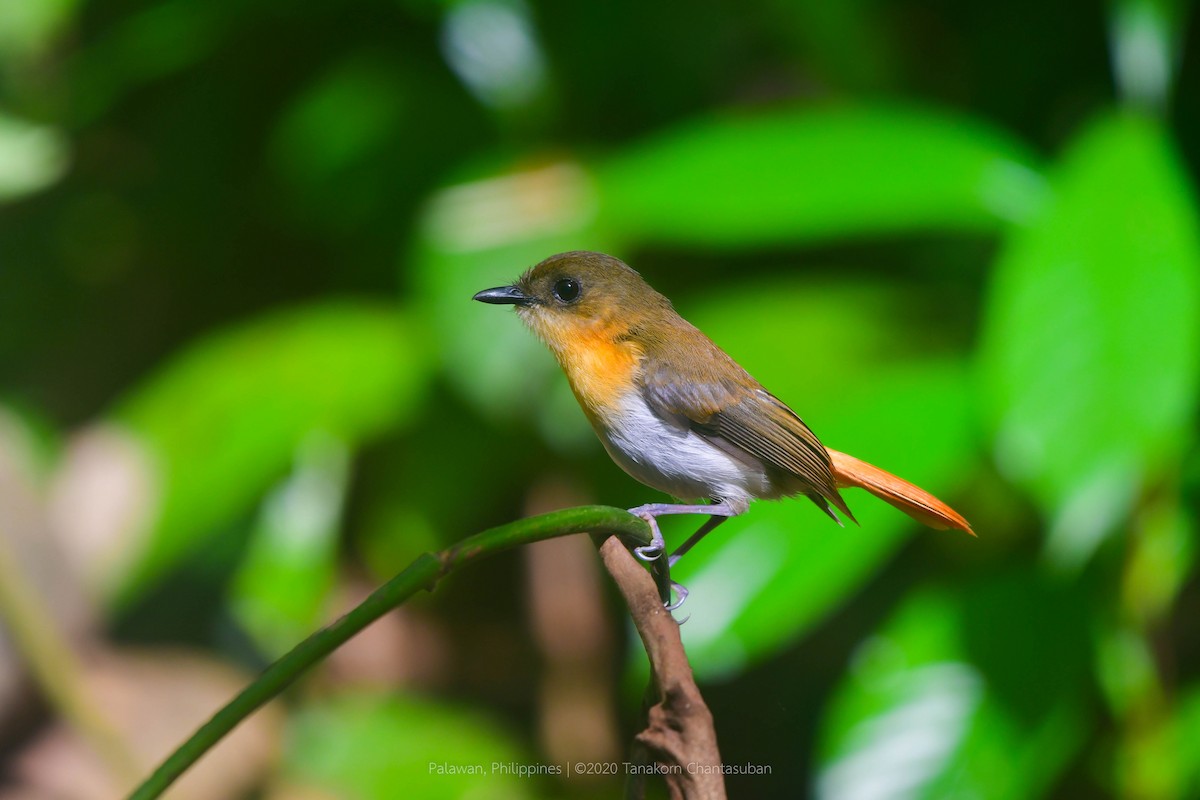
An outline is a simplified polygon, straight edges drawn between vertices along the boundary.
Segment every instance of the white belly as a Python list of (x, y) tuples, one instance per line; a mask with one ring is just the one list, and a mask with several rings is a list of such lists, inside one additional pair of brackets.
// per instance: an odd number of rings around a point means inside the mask
[(600, 438), (613, 460), (634, 478), (647, 485), (681, 499), (719, 498), (743, 510), (752, 498), (777, 495), (762, 466), (737, 460), (693, 431), (681, 428), (658, 417), (648, 406), (639, 393), (633, 392), (622, 399), (620, 414), (603, 414), (596, 427)]

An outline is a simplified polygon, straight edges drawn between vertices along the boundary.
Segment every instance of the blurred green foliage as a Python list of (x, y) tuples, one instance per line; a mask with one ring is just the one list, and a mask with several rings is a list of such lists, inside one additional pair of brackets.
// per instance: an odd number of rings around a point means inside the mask
[(422, 344), (393, 308), (345, 305), (310, 309), (264, 318), (245, 328), (209, 338), (194, 349), (180, 353), (160, 375), (150, 377), (115, 412), (116, 419), (145, 443), (162, 482), (160, 506), (145, 552), (145, 563), (127, 577), (135, 583), (156, 577), (179, 558), (189, 554), (203, 534), (244, 509), (277, 479), (308, 435), (322, 432), (354, 440), (400, 425), (411, 413), (424, 377), (420, 364)]
[[(357, 797), (389, 797), (402, 791), (417, 798), (468, 798), (519, 800), (538, 796), (530, 780), (502, 767), (529, 762), (526, 755), (482, 715), (392, 696), (363, 694), (344, 696), (298, 714), (286, 749), (284, 776), (295, 785), (329, 790)], [(485, 764), (486, 770), (472, 775), (464, 766)]]
[[(25, 436), (50, 444), (39, 474), (65, 551), (91, 553), (87, 522), (105, 512), (55, 488), (79, 471), (74, 445), (82, 428), (103, 426), (137, 449), (148, 472), (137, 510), (107, 527), (122, 557), (95, 561), (90, 596), (116, 643), (200, 645), (226, 661), (257, 666), (333, 614), (368, 576), (378, 581), (420, 553), (552, 501), (636, 505), (653, 497), (607, 461), (549, 355), (512, 315), (469, 303), (473, 291), (503, 283), (554, 251), (596, 248), (625, 258), (834, 446), (897, 472), (951, 501), (971, 520), (980, 539), (922, 530), (881, 502), (848, 496), (862, 527), (835, 528), (804, 502), (761, 503), (705, 541), (677, 570), (691, 590), (683, 636), (714, 713), (726, 761), (772, 765), (772, 775), (730, 777), (731, 797), (1194, 797), (1200, 788), (1200, 585), (1194, 573), (1200, 482), (1197, 436), (1200, 357), (1200, 57), (1191, 6), (1168, 0), (1124, 0), (1095, 6), (935, 1), (561, 4), (507, 0), (315, 2), (19, 0), (0, 4), (0, 399)], [(262, 781), (269, 794), (300, 786), (351, 798), (612, 796), (621, 782), (436, 775), (429, 763), (553, 762), (551, 652), (529, 622), (536, 581), (515, 559), (449, 582), (372, 648), (385, 666), (347, 658), (292, 698), (282, 759)], [(608, 713), (578, 716), (571, 730), (612, 724), (627, 742), (638, 701), (628, 690)], [(634, 685), (643, 660), (636, 644), (625, 655), (625, 674), (591, 695)], [(18, 752), (23, 722), (0, 719), (0, 758)], [(669, 520), (668, 539), (685, 536), (694, 520)], [(118, 476), (124, 462), (92, 466)]]
[(639, 240), (685, 245), (748, 247), (802, 243), (835, 236), (877, 234), (930, 229), (942, 231), (993, 229), (1004, 221), (1029, 219), (1043, 201), (1043, 183), (1019, 144), (977, 122), (914, 107), (898, 105), (767, 114), (752, 118), (694, 124), (625, 151), (602, 170), (599, 183), (610, 226)]

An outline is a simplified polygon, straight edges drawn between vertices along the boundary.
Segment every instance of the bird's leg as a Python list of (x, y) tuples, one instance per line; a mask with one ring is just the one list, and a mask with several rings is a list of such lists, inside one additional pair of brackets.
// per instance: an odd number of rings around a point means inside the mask
[(711, 504), (678, 504), (658, 503), (648, 504), (629, 509), (628, 512), (643, 519), (650, 525), (652, 532), (652, 543), (632, 550), (642, 561), (653, 561), (659, 558), (665, 549), (665, 541), (656, 521), (659, 516), (678, 514), (707, 514), (723, 518), (735, 516), (736, 512), (724, 502)]
[(705, 514), (727, 518), (737, 515), (741, 511), (735, 511), (727, 502), (722, 502), (707, 504), (685, 504), (653, 503), (640, 506), (627, 510), (632, 514), (647, 520), (651, 517), (685, 514)]
[(668, 562), (669, 566), (673, 567), (680, 559), (684, 555), (702, 539), (706, 535), (731, 517), (715, 515), (711, 517), (693, 534), (669, 557)]
[(629, 510), (647, 522), (652, 532), (651, 544), (633, 548), (633, 552), (641, 561), (652, 562), (650, 569), (664, 606), (670, 611), (680, 605), (688, 592), (682, 586), (678, 592), (680, 600), (673, 604), (671, 600), (674, 583), (670, 578), (668, 560), (661, 558), (665, 551), (665, 541), (662, 535), (655, 516), (649, 513), (639, 513), (644, 507)]
[[(711, 504), (679, 504), (653, 503), (629, 509), (629, 513), (644, 519), (652, 529), (652, 542), (648, 545), (632, 549), (635, 555), (644, 561), (655, 562), (651, 569), (667, 610), (673, 611), (681, 606), (688, 596), (687, 587), (670, 580), (669, 570), (679, 558), (698, 542), (702, 537), (728, 518), (739, 513), (724, 501)], [(660, 560), (665, 550), (665, 541), (657, 523), (657, 517), (672, 514), (708, 514), (711, 518), (677, 550), (669, 559)], [(672, 590), (679, 599), (671, 603)]]

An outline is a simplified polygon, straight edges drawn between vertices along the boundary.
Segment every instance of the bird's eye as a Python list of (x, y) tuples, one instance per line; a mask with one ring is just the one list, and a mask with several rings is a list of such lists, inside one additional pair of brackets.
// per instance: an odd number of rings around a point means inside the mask
[(570, 303), (574, 301), (579, 297), (581, 289), (579, 281), (573, 278), (563, 278), (554, 283), (553, 290), (554, 296), (563, 303)]

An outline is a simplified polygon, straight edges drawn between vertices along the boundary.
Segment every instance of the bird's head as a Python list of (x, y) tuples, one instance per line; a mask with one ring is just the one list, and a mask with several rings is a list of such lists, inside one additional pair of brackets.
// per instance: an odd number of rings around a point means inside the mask
[(569, 349), (573, 343), (599, 335), (614, 337), (653, 328), (652, 321), (668, 319), (674, 315), (668, 300), (648, 285), (638, 273), (616, 258), (595, 252), (575, 251), (551, 256), (528, 270), (515, 284), (480, 291), (473, 298), (484, 303), (514, 305), (525, 323), (557, 352)]

